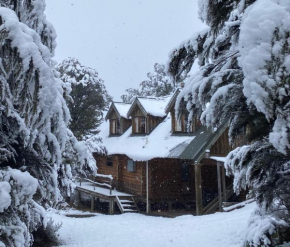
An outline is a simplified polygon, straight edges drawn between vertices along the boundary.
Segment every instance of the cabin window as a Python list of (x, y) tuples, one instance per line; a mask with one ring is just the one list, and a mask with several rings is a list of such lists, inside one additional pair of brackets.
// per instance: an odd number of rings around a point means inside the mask
[(111, 124), (110, 129), (110, 134), (115, 135), (119, 134), (121, 133), (120, 128), (120, 121), (117, 119), (111, 119), (110, 122), (110, 126)]
[(146, 118), (144, 117), (135, 117), (134, 116), (133, 121), (134, 126), (133, 133), (140, 134), (145, 134), (146, 132)]
[(113, 166), (113, 157), (111, 156), (107, 156), (107, 166)]
[(187, 162), (183, 162), (182, 165), (182, 182), (189, 182), (190, 178), (190, 166)]
[(174, 126), (173, 131), (177, 133), (190, 133), (194, 132), (194, 122), (191, 122), (189, 127), (188, 125), (188, 117), (184, 115), (183, 115), (179, 118), (181, 119), (177, 119), (174, 115)]
[(127, 171), (131, 172), (135, 172), (136, 170), (136, 162), (130, 159), (128, 159), (127, 162)]

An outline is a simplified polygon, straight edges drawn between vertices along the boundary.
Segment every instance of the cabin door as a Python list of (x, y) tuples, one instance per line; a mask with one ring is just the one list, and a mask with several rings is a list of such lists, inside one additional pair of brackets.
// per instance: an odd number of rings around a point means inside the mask
[(182, 193), (184, 195), (190, 195), (191, 193), (191, 184), (190, 177), (191, 179), (190, 172), (190, 164), (188, 162), (184, 161), (185, 162), (182, 162)]

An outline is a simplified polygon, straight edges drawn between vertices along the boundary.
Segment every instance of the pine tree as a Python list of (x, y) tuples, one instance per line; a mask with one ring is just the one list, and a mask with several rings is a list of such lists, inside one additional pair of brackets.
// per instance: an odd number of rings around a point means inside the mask
[(98, 77), (97, 71), (91, 68), (81, 65), (77, 59), (73, 58), (69, 58), (61, 62), (56, 69), (60, 73), (60, 77), (65, 84), (67, 88), (71, 88), (70, 97), (66, 97), (71, 116), (71, 120), (69, 126), (71, 130), (78, 139), (81, 140), (86, 136), (90, 134), (96, 134), (98, 131), (98, 127), (103, 120), (103, 111), (106, 110), (111, 99), (106, 90), (103, 80)]
[[(235, 175), (234, 183), (236, 192), (249, 187), (254, 194), (260, 206), (260, 213), (273, 216), (275, 212), (279, 212), (278, 216), (289, 223), (290, 203), (289, 184), (290, 161), (289, 142), (290, 138), (289, 97), (289, 78), (290, 68), (289, 57), (290, 5), (289, 1), (263, 0), (244, 0), (218, 1), (199, 0), (199, 16), (210, 28), (196, 35), (191, 39), (180, 46), (171, 54), (168, 69), (171, 76), (176, 82), (184, 80), (196, 59), (200, 66), (199, 72), (187, 80), (185, 88), (178, 97), (177, 104), (183, 99), (187, 102), (187, 107), (190, 112), (199, 115), (203, 123), (213, 128), (217, 127), (227, 120), (230, 124), (229, 132), (231, 143), (238, 143), (243, 136), (247, 145), (237, 148), (228, 155), (226, 164), (228, 172)], [(271, 231), (282, 224), (279, 220), (273, 221), (261, 231), (255, 228), (250, 229), (262, 234), (250, 239), (254, 236), (249, 233), (248, 240), (254, 244), (260, 244), (269, 245)]]
[(71, 166), (75, 166), (77, 170), (82, 171), (85, 166), (95, 170), (95, 163), (84, 144), (78, 143), (76, 139), (66, 127), (71, 117), (63, 96), (65, 86), (60, 79), (56, 79), (51, 60), (55, 46), (55, 32), (52, 26), (45, 18), (44, 12), (45, 4), (43, 0), (27, 1), (18, 0), (8, 1), (1, 1), (0, 14), (0, 38), (1, 42), (0, 57), (0, 186), (0, 225), (1, 229), (0, 246), (30, 246), (33, 241), (33, 234), (41, 225), (45, 225), (45, 212), (43, 206), (52, 206), (62, 200), (60, 189), (64, 192), (70, 193), (74, 186), (71, 180)]
[(132, 102), (135, 97), (160, 97), (168, 95), (174, 90), (174, 85), (171, 79), (167, 74), (166, 72), (165, 65), (156, 63), (154, 65), (154, 72), (151, 72), (147, 73), (148, 80), (145, 80), (140, 83), (139, 88), (140, 89), (135, 89), (131, 88), (126, 90), (126, 94), (121, 96), (123, 102), (128, 103)]

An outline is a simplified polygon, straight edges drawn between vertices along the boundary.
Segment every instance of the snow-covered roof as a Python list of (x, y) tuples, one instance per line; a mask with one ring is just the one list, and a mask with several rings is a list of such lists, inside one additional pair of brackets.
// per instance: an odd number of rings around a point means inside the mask
[(167, 115), (165, 111), (165, 109), (172, 96), (170, 95), (171, 96), (160, 98), (147, 98), (137, 97), (132, 104), (131, 107), (128, 112), (128, 116), (130, 116), (137, 104), (139, 106), (146, 116), (148, 114), (153, 116), (160, 117), (164, 117)]
[(117, 110), (121, 117), (125, 118), (129, 118), (127, 116), (127, 114), (131, 106), (131, 104), (123, 103), (115, 102), (114, 104)]
[(143, 160), (149, 160), (155, 158), (162, 158), (169, 157), (170, 153), (177, 147), (184, 147), (178, 152), (181, 152), (185, 149), (187, 145), (182, 145), (183, 143), (188, 144), (196, 137), (192, 136), (171, 136), (171, 117), (167, 116), (148, 136), (131, 136), (132, 130), (131, 126), (123, 135), (116, 137), (109, 137), (109, 124), (106, 122), (103, 123), (100, 128), (101, 130), (99, 134), (103, 140), (103, 144), (106, 148), (108, 152), (108, 155), (117, 154), (123, 154), (134, 160), (142, 161)]
[(128, 110), (130, 109), (131, 105), (132, 104), (117, 102), (112, 102), (106, 115), (105, 119), (107, 120), (110, 116), (110, 114), (111, 114), (113, 110), (115, 110), (118, 116), (119, 117), (128, 118), (130, 117), (127, 117)]

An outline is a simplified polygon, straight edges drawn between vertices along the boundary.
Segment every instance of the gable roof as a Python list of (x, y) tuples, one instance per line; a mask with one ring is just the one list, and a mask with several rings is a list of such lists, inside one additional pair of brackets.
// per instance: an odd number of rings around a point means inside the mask
[(107, 121), (114, 110), (117, 114), (119, 119), (122, 117), (127, 119), (128, 118), (127, 115), (129, 108), (130, 110), (131, 104), (118, 102), (112, 102), (106, 115), (105, 120)]
[(171, 95), (166, 97), (160, 98), (151, 98), (137, 97), (133, 102), (129, 110), (127, 115), (128, 117), (131, 116), (136, 106), (138, 106), (141, 110), (142, 112), (145, 116), (150, 115), (157, 117), (164, 117), (168, 114), (165, 112), (165, 108), (171, 98)]

